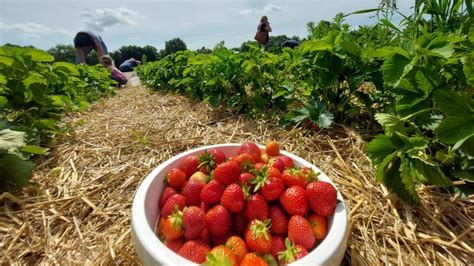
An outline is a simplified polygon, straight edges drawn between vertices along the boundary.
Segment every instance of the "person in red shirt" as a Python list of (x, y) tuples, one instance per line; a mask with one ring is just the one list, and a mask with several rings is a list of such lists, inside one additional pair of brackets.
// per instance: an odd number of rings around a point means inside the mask
[(116, 67), (113, 60), (110, 56), (106, 55), (105, 55), (100, 58), (103, 65), (110, 70), (111, 74), (111, 78), (116, 81), (117, 81), (119, 86), (125, 85), (128, 81), (128, 80), (125, 74), (118, 69)]

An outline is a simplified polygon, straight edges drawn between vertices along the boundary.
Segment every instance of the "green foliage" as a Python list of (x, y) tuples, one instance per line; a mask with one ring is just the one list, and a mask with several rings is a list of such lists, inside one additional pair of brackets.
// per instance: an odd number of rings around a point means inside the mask
[[(64, 112), (84, 109), (88, 103), (97, 100), (102, 96), (114, 94), (108, 71), (104, 68), (99, 66), (75, 65), (65, 62), (54, 62), (54, 57), (46, 52), (32, 48), (20, 48), (8, 46), (0, 46), (0, 130), (5, 134), (0, 134), (0, 165), (2, 180), (14, 181), (19, 184), (24, 184), (27, 177), (31, 175), (33, 164), (27, 161), (32, 155), (44, 154), (45, 150), (36, 146), (46, 144), (54, 135), (64, 131), (64, 127), (59, 124)], [(4, 143), (10, 143), (7, 150)]]
[(143, 62), (144, 61), (140, 59), (146, 58), (148, 62), (156, 61), (158, 57), (158, 53), (156, 48), (152, 46), (148, 45), (143, 47), (132, 45), (127, 46), (123, 46), (119, 48), (119, 49), (109, 54), (114, 60), (117, 67), (125, 61), (129, 59), (134, 58)]
[(61, 61), (65, 62), (74, 63), (75, 61), (76, 56), (75, 49), (73, 45), (58, 44), (50, 49), (49, 48), (48, 53), (54, 56), (55, 61)]
[[(21, 149), (26, 146), (25, 139), (25, 133), (8, 129), (0, 130), (0, 183), (2, 190), (10, 183), (25, 185), (32, 174), (35, 164), (24, 160)], [(36, 149), (40, 150), (42, 149), (38, 148)]]
[[(209, 54), (187, 51), (174, 53), (159, 61), (142, 66), (138, 73), (141, 79), (152, 88), (183, 92), (196, 99), (207, 101), (214, 106), (223, 105), (235, 111), (253, 116), (270, 115), (278, 117), (281, 125), (296, 124), (304, 126), (327, 128), (334, 122), (350, 124), (371, 128), (378, 122), (380, 133), (367, 145), (366, 152), (376, 166), (376, 178), (405, 201), (417, 203), (421, 202), (415, 188), (420, 184), (431, 184), (444, 189), (452, 187), (452, 180), (462, 179), (472, 182), (474, 174), (474, 107), (472, 90), (473, 82), (473, 29), (465, 30), (469, 22), (466, 11), (461, 11), (454, 5), (440, 17), (430, 21), (431, 29), (423, 18), (427, 11), (422, 4), (413, 17), (407, 16), (401, 26), (395, 26), (390, 20), (391, 14), (396, 11), (396, 1), (384, 1), (378, 8), (357, 11), (347, 15), (338, 14), (332, 22), (308, 23), (310, 36), (294, 49), (275, 49), (261, 48), (253, 42), (245, 42), (237, 51), (226, 49), (221, 43)], [(349, 15), (362, 14), (375, 11), (384, 16), (377, 25), (350, 30), (344, 19)], [(452, 31), (453, 25), (462, 26), (458, 31)]]
[(179, 51), (183, 51), (187, 49), (187, 47), (184, 41), (179, 38), (174, 38), (165, 42), (165, 48), (162, 55), (163, 57), (174, 53)]

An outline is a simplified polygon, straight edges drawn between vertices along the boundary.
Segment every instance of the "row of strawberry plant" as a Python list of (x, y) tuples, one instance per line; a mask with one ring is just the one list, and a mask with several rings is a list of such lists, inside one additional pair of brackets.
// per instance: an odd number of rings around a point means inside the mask
[(271, 54), (253, 45), (247, 52), (236, 53), (218, 45), (211, 54), (201, 54), (190, 51), (179, 52), (160, 61), (142, 66), (139, 71), (140, 78), (151, 88), (182, 91), (196, 98), (207, 101), (214, 105), (222, 104), (245, 113), (256, 114), (269, 111), (281, 115), (281, 122), (314, 122), (321, 127), (329, 127), (333, 118), (342, 123), (349, 121), (362, 123), (367, 120), (380, 122), (384, 133), (377, 136), (368, 144), (366, 152), (377, 167), (376, 178), (407, 202), (420, 202), (415, 188), (417, 184), (423, 183), (445, 188), (452, 186), (452, 180), (459, 179), (473, 181), (474, 171), (474, 133), (473, 70), (473, 29), (467, 34), (464, 28), (455, 33), (437, 32), (423, 32), (415, 36), (407, 34), (392, 34), (392, 45), (378, 47), (373, 44), (361, 48), (344, 28), (330, 31), (324, 38), (310, 39), (294, 49), (284, 49), (281, 54)]
[(43, 148), (55, 135), (65, 131), (64, 126), (60, 121), (65, 112), (81, 110), (87, 107), (89, 102), (97, 100), (103, 96), (112, 95), (114, 91), (109, 74), (104, 68), (97, 66), (75, 65), (63, 62), (54, 62), (54, 57), (43, 51), (31, 48), (22, 48), (6, 46), (0, 46), (0, 53), (0, 184), (4, 185), (10, 182), (21, 184), (25, 184), (32, 173), (35, 164), (28, 160), (34, 155), (45, 154), (47, 150)]

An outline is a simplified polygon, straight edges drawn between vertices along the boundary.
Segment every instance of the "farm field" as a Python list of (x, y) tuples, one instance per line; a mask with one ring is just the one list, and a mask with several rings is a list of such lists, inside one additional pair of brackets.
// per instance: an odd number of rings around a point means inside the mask
[(387, 191), (382, 184), (374, 182), (374, 171), (369, 159), (363, 153), (364, 142), (358, 134), (349, 128), (337, 127), (321, 132), (298, 128), (285, 130), (267, 121), (238, 116), (221, 108), (213, 108), (205, 103), (192, 101), (176, 93), (153, 92), (144, 87), (128, 87), (117, 91), (117, 95), (94, 104), (85, 112), (68, 116), (66, 120), (76, 126), (75, 133), (61, 138), (49, 156), (44, 156), (33, 175), (34, 186), (1, 195), (0, 221), (2, 250), (2, 263), (37, 264), (67, 263), (72, 264), (139, 264), (130, 237), (130, 210), (134, 193), (144, 176), (160, 163), (173, 155), (193, 147), (218, 143), (252, 141), (262, 143), (269, 139), (277, 139), (283, 148), (305, 158), (319, 167), (333, 179), (342, 193), (349, 209), (349, 237), (344, 262), (357, 265), (398, 263), (411, 264), (423, 264), (429, 261), (435, 264), (468, 264), (471, 258), (472, 239), (464, 232), (472, 227), (473, 199), (450, 196), (431, 186), (424, 186), (417, 189), (422, 201), (422, 207), (406, 205)]
[[(336, 234), (328, 235), (345, 216), (337, 190), (341, 193), (347, 208), (348, 234), (342, 265), (474, 265), (474, 33), (472, 0), (420, 0), (398, 6), (396, 0), (381, 0), (376, 8), (337, 13), (331, 21), (307, 22), (307, 36), (270, 35), (266, 39), (246, 40), (237, 47), (230, 47), (222, 40), (210, 48), (189, 49), (180, 37), (169, 39), (161, 51), (152, 45), (125, 45), (108, 54), (100, 36), (85, 32), (95, 44), (84, 63), (74, 63), (80, 51), (77, 45), (58, 44), (48, 50), (31, 45), (6, 43), (0, 46), (0, 265), (52, 264), (91, 265), (114, 264), (139, 265), (143, 255), (133, 247), (131, 234), (137, 232), (137, 217), (160, 210), (156, 231), (139, 232), (153, 238), (141, 242), (169, 246), (158, 251), (177, 253), (195, 263), (212, 262), (216, 259), (239, 261), (266, 259), (269, 265), (326, 258), (316, 255), (329, 243), (338, 245)], [(131, 225), (133, 198), (144, 194), (138, 187), (149, 173), (160, 165), (165, 166), (162, 192), (157, 209), (133, 207), (133, 229)], [(200, 151), (167, 165), (161, 164), (176, 155), (201, 146), (236, 143), (226, 154), (216, 150)], [(106, 17), (119, 11), (125, 22), (139, 34), (138, 27), (129, 18), (139, 14), (124, 7), (116, 9), (97, 9), (93, 15)], [(220, 247), (231, 235), (250, 249), (237, 254), (233, 243)], [(334, 182), (320, 178), (297, 155), (318, 167)], [(3, 30), (15, 41), (17, 25), (0, 22)], [(370, 25), (349, 24), (355, 16), (365, 16)], [(282, 7), (268, 5), (261, 11), (284, 12)], [(267, 16), (262, 16), (259, 29), (269, 29)], [(294, 161), (280, 154), (279, 149), (295, 154)], [(339, 261), (340, 250), (327, 253)], [(118, 68), (131, 62), (124, 75)], [(268, 145), (261, 151), (255, 144)], [(29, 34), (30, 41), (41, 35)], [(260, 10), (248, 9), (247, 14)]]

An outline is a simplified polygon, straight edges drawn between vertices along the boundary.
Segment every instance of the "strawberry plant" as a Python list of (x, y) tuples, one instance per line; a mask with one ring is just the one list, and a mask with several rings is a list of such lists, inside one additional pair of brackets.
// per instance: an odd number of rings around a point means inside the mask
[[(21, 48), (6, 46), (0, 46), (0, 130), (14, 130), (11, 132), (19, 132), (16, 139), (17, 148), (12, 154), (11, 150), (1, 152), (3, 162), (8, 159), (10, 163), (2, 168), (7, 172), (0, 175), (19, 184), (25, 184), (27, 176), (31, 176), (32, 163), (26, 161), (20, 162), (19, 159), (28, 160), (34, 155), (45, 154), (46, 150), (34, 145), (45, 145), (56, 134), (63, 132), (64, 127), (60, 125), (60, 120), (65, 112), (85, 109), (89, 102), (97, 100), (102, 96), (113, 94), (112, 82), (107, 71), (103, 67), (77, 66), (63, 62), (53, 62), (54, 58), (49, 54), (43, 51), (31, 48)], [(14, 162), (12, 156), (16, 156)]]
[(386, 133), (377, 136), (367, 146), (366, 150), (369, 156), (377, 166), (376, 178), (406, 201), (420, 202), (415, 189), (417, 183), (429, 183), (441, 187), (450, 187), (452, 179), (464, 179), (473, 181), (474, 171), (472, 156), (474, 152), (473, 146), (474, 138), (474, 100), (467, 88), (473, 85), (469, 60), (472, 56), (472, 40), (465, 37), (454, 35), (431, 34), (422, 36), (402, 46), (388, 48), (383, 48), (368, 52), (366, 56), (382, 58), (383, 62), (382, 69), (385, 83), (396, 101), (391, 113), (379, 113), (375, 117)]

